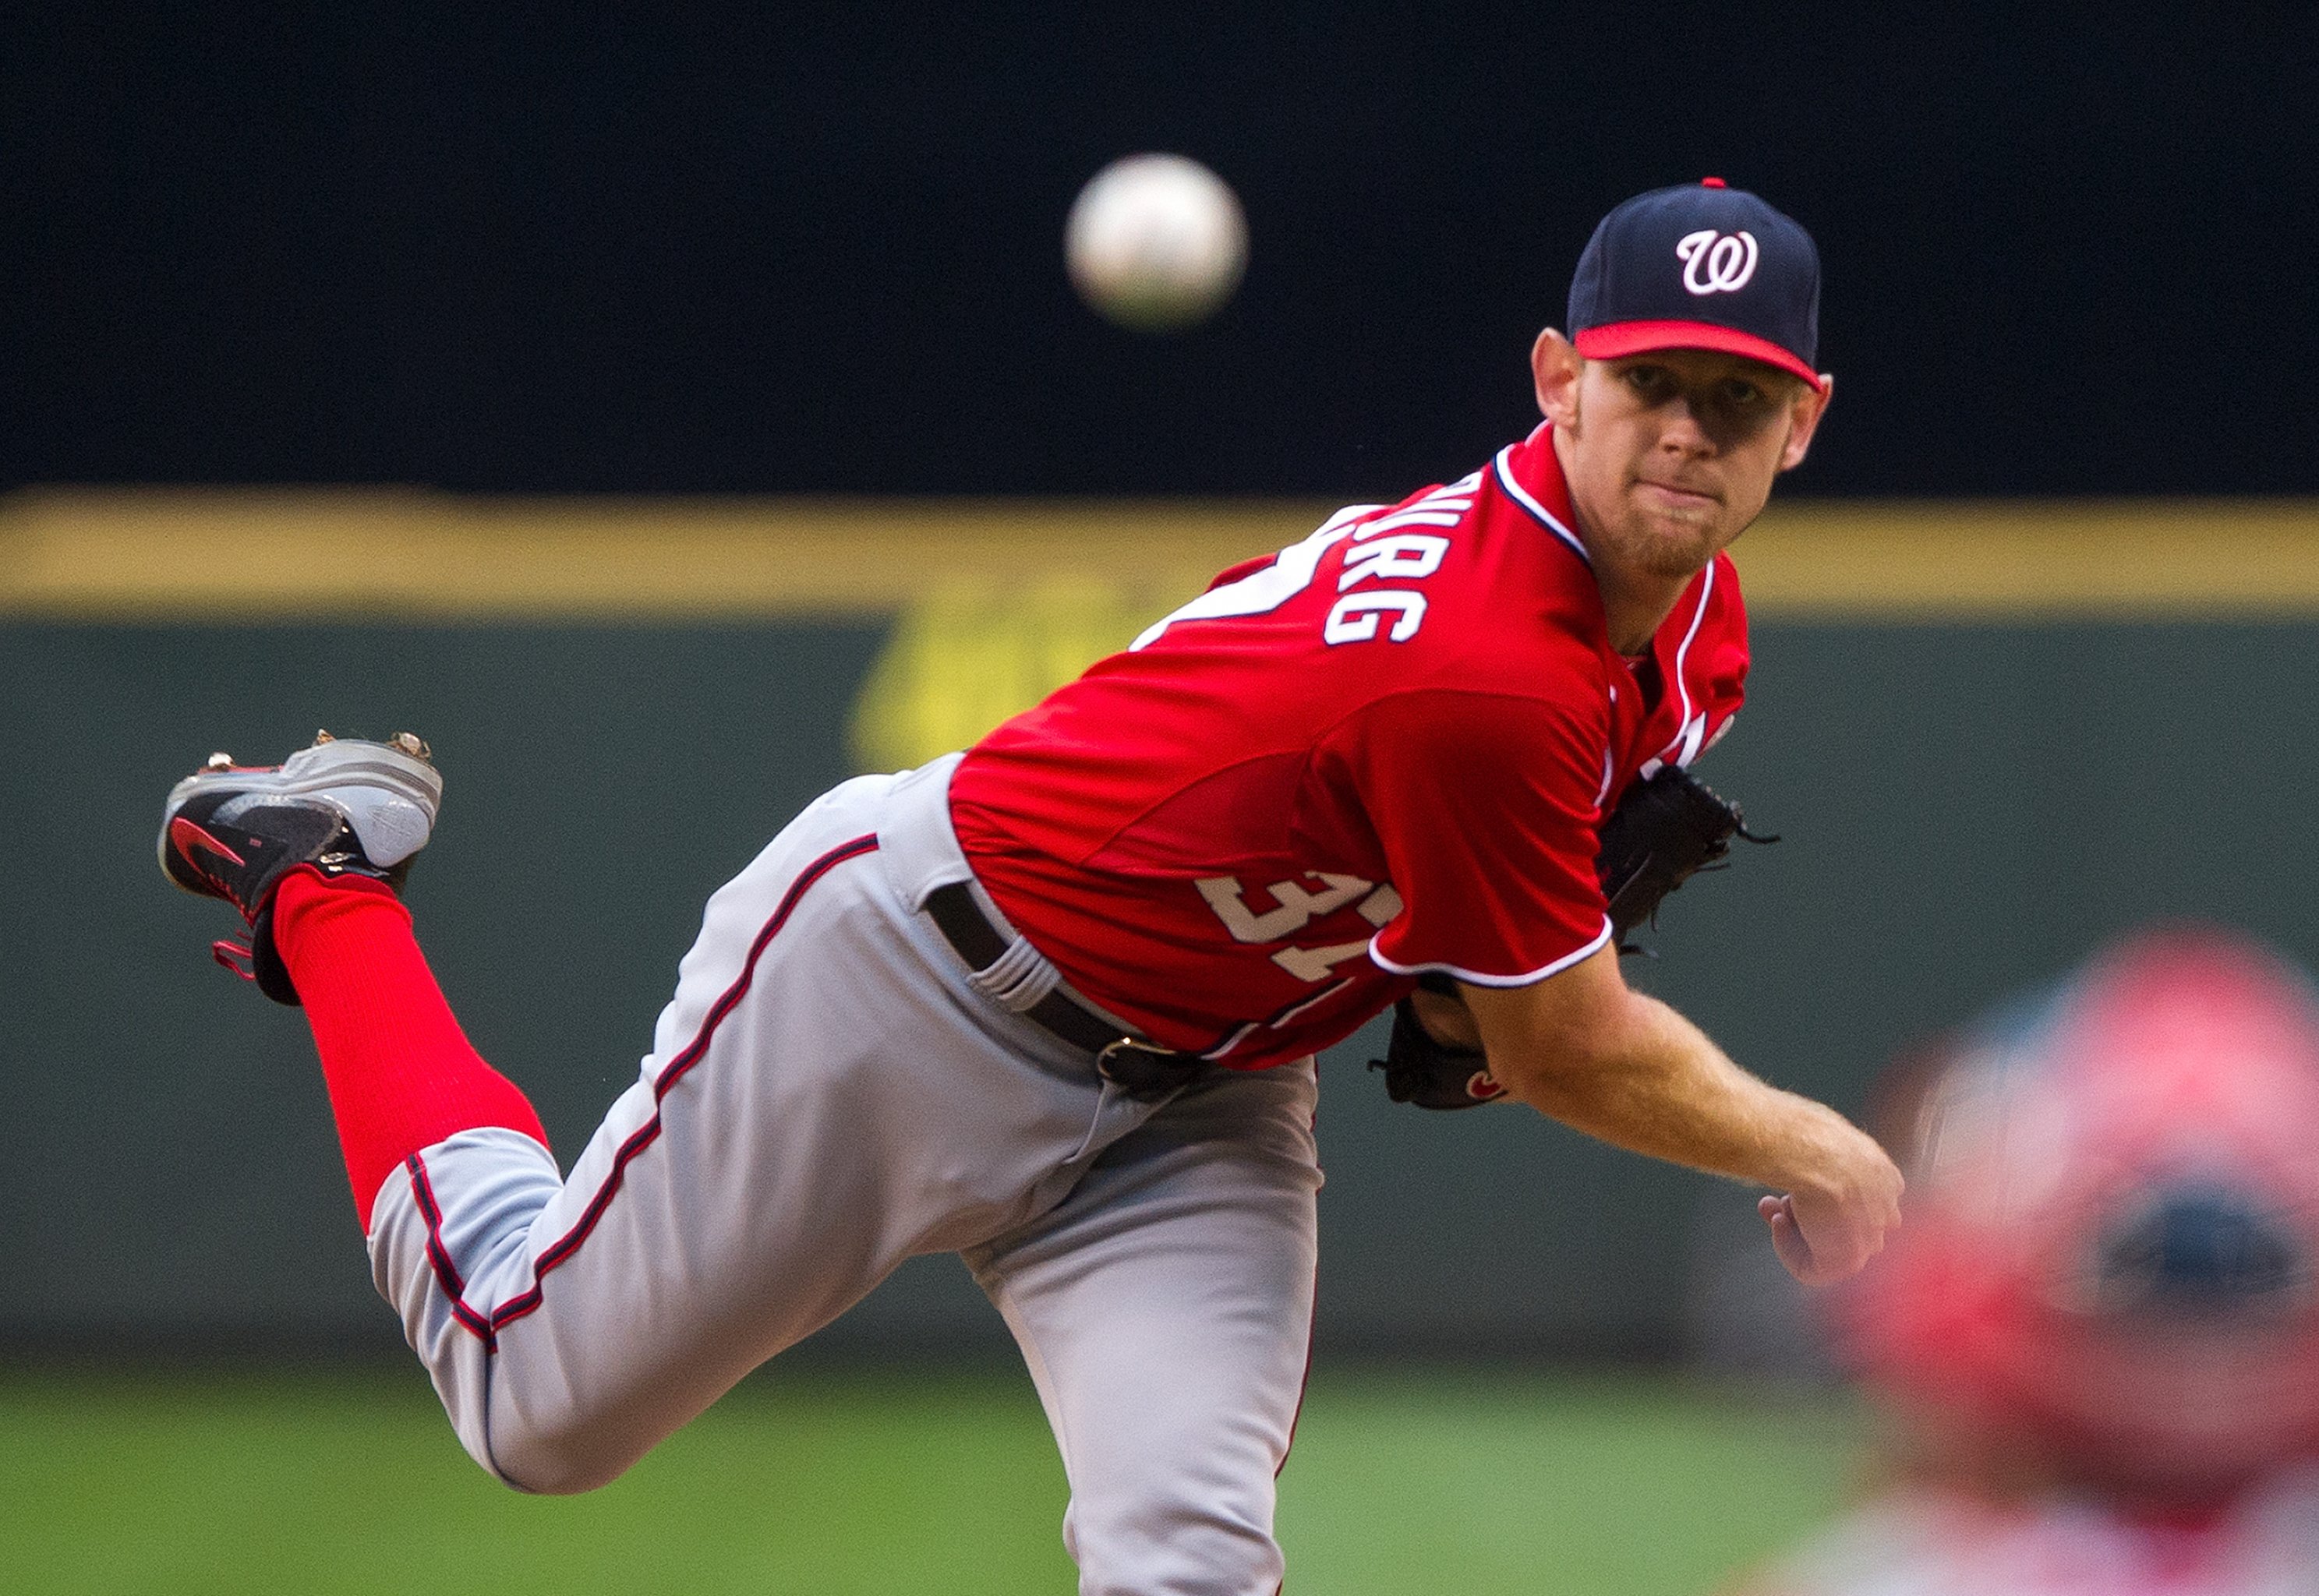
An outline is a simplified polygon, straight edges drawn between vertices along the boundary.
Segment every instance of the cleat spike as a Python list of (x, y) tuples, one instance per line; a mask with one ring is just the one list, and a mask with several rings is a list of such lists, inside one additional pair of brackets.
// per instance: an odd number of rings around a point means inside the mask
[(212, 753), (204, 762), (203, 769), (212, 771), (225, 771), (233, 768), (232, 757), (229, 753), (219, 751)]
[(336, 741), (335, 735), (324, 728), (318, 728), (314, 735), (312, 746), (321, 746)]
[(407, 731), (399, 731), (388, 739), (388, 745), (411, 757), (431, 762), (431, 750), (426, 741), (416, 734)]

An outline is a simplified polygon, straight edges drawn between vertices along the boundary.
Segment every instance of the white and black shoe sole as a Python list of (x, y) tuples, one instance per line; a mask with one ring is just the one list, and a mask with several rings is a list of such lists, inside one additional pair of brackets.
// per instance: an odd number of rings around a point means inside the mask
[(238, 813), (286, 799), (331, 809), (348, 825), (370, 864), (386, 870), (416, 854), (427, 843), (440, 807), (443, 778), (430, 763), (384, 744), (342, 737), (293, 753), (279, 769), (229, 769), (200, 771), (176, 783), (167, 798), (157, 852), (167, 875), (171, 823), (192, 798), (204, 793), (230, 790), (238, 795), (214, 811), (211, 818), (230, 824)]

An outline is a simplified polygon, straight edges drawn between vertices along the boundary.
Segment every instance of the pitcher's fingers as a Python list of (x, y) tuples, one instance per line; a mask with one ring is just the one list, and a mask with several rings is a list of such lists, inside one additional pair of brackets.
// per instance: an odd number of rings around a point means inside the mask
[(1782, 1264), (1795, 1278), (1809, 1284), (1813, 1281), (1817, 1274), (1811, 1249), (1796, 1223), (1785, 1199), (1766, 1197), (1758, 1207), (1769, 1226), (1775, 1252)]

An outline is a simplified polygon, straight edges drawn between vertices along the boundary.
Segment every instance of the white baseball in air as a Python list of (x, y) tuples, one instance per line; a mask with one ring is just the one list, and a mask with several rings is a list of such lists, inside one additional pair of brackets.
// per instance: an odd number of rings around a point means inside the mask
[(1093, 309), (1123, 326), (1147, 330), (1179, 329), (1201, 321), (1228, 299), (1241, 280), (1247, 258), (1247, 230), (1241, 207), (1232, 189), (1209, 168), (1183, 156), (1154, 153), (1126, 157), (1106, 167), (1087, 183), (1072, 206), (1066, 227), (1066, 258), (1072, 283)]

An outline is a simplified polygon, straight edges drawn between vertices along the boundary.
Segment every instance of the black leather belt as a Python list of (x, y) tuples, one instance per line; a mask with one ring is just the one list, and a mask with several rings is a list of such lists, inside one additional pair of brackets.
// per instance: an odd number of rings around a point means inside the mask
[[(1059, 989), (1051, 991), (1022, 1014), (1068, 1043), (1093, 1055), (1097, 1071), (1135, 1097), (1156, 1096), (1176, 1089), (1212, 1068), (1196, 1055), (1167, 1049), (1123, 1032), (1119, 1027), (1090, 1012)], [(1010, 942), (979, 909), (967, 883), (955, 883), (934, 889), (925, 901), (925, 912), (970, 969), (980, 972), (996, 963), (1006, 951)]]

